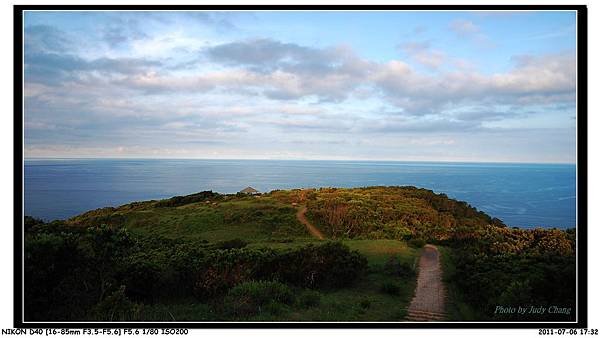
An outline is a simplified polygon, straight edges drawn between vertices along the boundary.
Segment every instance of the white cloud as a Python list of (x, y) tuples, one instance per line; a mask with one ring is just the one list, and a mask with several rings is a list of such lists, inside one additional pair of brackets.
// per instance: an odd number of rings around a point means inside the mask
[(412, 58), (419, 63), (433, 69), (439, 68), (444, 62), (446, 57), (444, 53), (438, 50), (432, 49), (429, 43), (425, 42), (408, 42), (400, 45), (400, 48)]
[[(256, 157), (273, 156), (320, 157), (350, 157), (355, 151), (365, 157), (424, 156), (443, 156), (456, 147), (465, 147), (464, 135), (491, 133), (504, 127), (504, 121), (524, 118), (523, 110), (573, 102), (575, 85), (574, 57), (570, 54), (554, 54), (514, 57), (512, 70), (490, 74), (479, 72), (470, 60), (459, 60), (426, 42), (408, 42), (398, 46), (409, 57), (392, 60), (374, 61), (361, 55), (348, 45), (336, 45), (320, 48), (270, 39), (245, 39), (223, 43), (212, 39), (210, 43), (181, 31), (171, 31), (127, 41), (128, 49), (116, 51), (113, 57), (87, 58), (67, 51), (48, 50), (40, 39), (31, 41), (39, 45), (39, 53), (29, 55), (25, 82), (27, 155), (68, 153), (77, 156), (93, 153), (99, 156), (115, 153), (124, 156)], [(468, 21), (457, 21), (450, 27), (457, 33), (476, 40), (484, 36), (479, 27)], [(118, 36), (108, 36), (116, 46), (122, 46)], [(519, 112), (507, 111), (509, 105)]]
[(480, 32), (480, 28), (472, 22), (468, 20), (461, 19), (457, 19), (457, 20), (452, 21), (449, 26), (455, 33), (462, 35), (476, 34)]
[(453, 21), (449, 24), (449, 29), (453, 31), (458, 37), (471, 39), (473, 41), (480, 47), (487, 48), (491, 48), (496, 47), (494, 43), (481, 29), (481, 28), (471, 21), (462, 19), (458, 19)]

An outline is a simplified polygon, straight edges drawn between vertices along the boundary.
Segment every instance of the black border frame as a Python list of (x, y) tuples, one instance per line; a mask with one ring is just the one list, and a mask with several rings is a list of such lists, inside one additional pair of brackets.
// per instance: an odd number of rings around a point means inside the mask
[[(15, 328), (193, 328), (201, 329), (220, 328), (356, 328), (378, 329), (391, 328), (493, 328), (499, 329), (534, 328), (586, 328), (588, 324), (588, 302), (587, 295), (588, 278), (587, 185), (587, 108), (588, 80), (587, 71), (588, 41), (587, 32), (587, 5), (13, 5), (14, 98), (14, 148), (13, 152), (14, 172), (14, 250), (13, 263), (14, 285), (14, 301), (13, 324)], [(577, 201), (577, 255), (578, 286), (577, 303), (577, 322), (510, 322), (442, 322), (399, 322), (395, 323), (367, 322), (270, 322), (266, 323), (252, 322), (224, 322), (214, 323), (192, 322), (187, 323), (121, 322), (108, 323), (90, 322), (24, 322), (22, 296), (24, 287), (22, 278), (23, 202), (23, 115), (23, 13), (27, 10), (205, 10), (339, 10), (349, 11), (372, 10), (434, 10), (457, 11), (482, 10), (570, 10), (577, 11)]]

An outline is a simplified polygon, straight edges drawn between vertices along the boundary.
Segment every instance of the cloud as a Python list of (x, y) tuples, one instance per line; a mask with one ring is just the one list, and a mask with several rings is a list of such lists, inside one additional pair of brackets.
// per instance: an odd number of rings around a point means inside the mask
[(162, 92), (205, 92), (217, 89), (233, 89), (243, 92), (260, 93), (269, 98), (279, 100), (294, 100), (312, 96), (324, 101), (340, 101), (346, 99), (356, 89), (364, 84), (364, 80), (375, 65), (356, 56), (351, 49), (342, 46), (324, 49), (314, 49), (293, 44), (289, 44), (263, 39), (225, 44), (209, 48), (205, 52), (213, 61), (226, 67), (222, 70), (205, 72), (193, 75), (175, 75), (167, 73), (148, 72), (136, 74), (120, 81), (120, 85), (128, 85), (132, 88), (137, 88), (149, 94), (156, 94)]
[[(573, 100), (575, 84), (574, 55), (567, 53), (536, 56), (526, 55), (514, 57), (514, 68), (507, 72), (488, 75), (469, 69), (458, 68), (446, 70), (433, 74), (421, 73), (405, 61), (393, 60), (382, 64), (359, 57), (350, 47), (338, 46), (320, 49), (266, 39), (256, 39), (227, 43), (207, 48), (204, 53), (220, 67), (214, 70), (188, 75), (174, 73), (161, 68), (163, 62), (144, 58), (111, 58), (105, 57), (89, 60), (74, 55), (51, 52), (26, 53), (26, 80), (27, 84), (54, 85), (65, 81), (94, 82), (101, 81), (128, 92), (137, 91), (142, 94), (163, 96), (169, 93), (196, 94), (234, 91), (240, 95), (259, 95), (267, 99), (279, 101), (291, 101), (312, 98), (324, 102), (343, 102), (358, 92), (381, 96), (389, 103), (398, 108), (406, 115), (424, 115), (439, 114), (459, 104), (503, 104), (514, 102), (538, 104)], [(445, 62), (445, 56), (425, 42), (408, 42), (400, 46), (414, 61), (437, 70)]]
[(246, 13), (226, 12), (214, 12), (192, 11), (180, 13), (183, 15), (190, 18), (195, 21), (214, 27), (219, 31), (223, 32), (227, 32), (238, 31), (238, 27), (230, 20), (234, 16), (243, 15)]
[[(360, 58), (347, 49), (333, 49), (336, 53), (301, 48), (280, 43), (267, 45), (276, 47), (271, 55), (261, 50), (244, 54), (237, 46), (226, 53), (228, 62), (238, 62), (241, 68), (237, 67), (190, 76), (176, 76), (151, 72), (134, 73), (120, 81), (120, 85), (130, 88), (136, 88), (148, 94), (158, 94), (168, 92), (188, 92), (203, 93), (215, 90), (233, 90), (251, 95), (260, 94), (269, 99), (285, 101), (314, 97), (320, 100), (336, 102), (345, 100), (361, 88), (374, 93), (380, 92), (392, 104), (402, 109), (406, 114), (415, 115), (435, 114), (455, 105), (465, 103), (503, 104), (513, 102), (532, 104), (569, 101), (573, 99), (575, 84), (574, 55), (565, 53), (537, 56), (519, 56), (514, 58), (514, 68), (507, 72), (488, 75), (469, 69), (459, 69), (441, 72), (435, 75), (420, 73), (406, 62), (395, 60), (385, 63), (374, 63)], [(438, 66), (436, 59), (426, 59), (432, 54), (428, 44), (411, 43), (401, 46), (423, 62), (429, 62), (430, 66)], [(298, 56), (307, 54), (308, 64)], [(318, 55), (327, 55), (326, 60), (319, 61)], [(297, 57), (297, 64), (288, 64)], [(262, 52), (269, 56), (261, 59)]]
[(567, 53), (549, 55), (539, 56), (520, 56), (515, 59), (515, 67), (507, 72), (487, 75), (472, 71), (459, 71), (447, 72), (434, 76), (417, 73), (406, 64), (398, 61), (391, 61), (381, 66), (372, 79), (394, 105), (405, 109), (408, 114), (431, 114), (453, 105), (460, 103), (484, 102), (490, 104), (502, 104), (514, 102), (519, 99), (522, 103), (528, 100), (530, 104), (572, 100), (575, 90), (575, 66), (574, 55)]
[(70, 48), (71, 44), (70, 40), (66, 37), (65, 33), (55, 27), (47, 25), (34, 25), (25, 27), (24, 33), (25, 49), (26, 53), (61, 52)]
[(466, 35), (470, 35), (480, 33), (480, 28), (472, 22), (468, 20), (461, 19), (457, 19), (457, 20), (452, 21), (449, 26), (449, 28), (457, 34), (465, 36)]
[(531, 94), (550, 95), (557, 94), (574, 93), (576, 77), (575, 56), (570, 53), (562, 53), (556, 54), (539, 56), (527, 55), (520, 55), (512, 58), (516, 67), (510, 72), (502, 74), (495, 74), (492, 76), (493, 88), (502, 93), (519, 94)]
[[(280, 21), (271, 26), (269, 14), (194, 11), (190, 12), (115, 12), (91, 14), (64, 14), (51, 18), (39, 13), (29, 17), (45, 25), (25, 25), (25, 120), (26, 154), (41, 156), (51, 154), (78, 156), (272, 157), (403, 159), (528, 159), (531, 154), (571, 154), (575, 88), (575, 59), (572, 52), (508, 56), (507, 50), (529, 50), (519, 47), (498, 51), (499, 72), (477, 69), (481, 55), (470, 55), (472, 48), (461, 49), (461, 61), (440, 44), (464, 41), (481, 46), (490, 45), (480, 18), (442, 22), (447, 31), (412, 25), (397, 34), (385, 34), (371, 42), (367, 35), (342, 41), (327, 34), (310, 35), (323, 29), (317, 20), (306, 34), (304, 21), (285, 22), (286, 31), (277, 31)], [(389, 56), (399, 36), (408, 39), (395, 46), (400, 52), (398, 57)], [(348, 45), (362, 40), (373, 49)], [(552, 35), (541, 35), (536, 43), (546, 43)], [(514, 45), (519, 37), (506, 37)], [(522, 37), (533, 36), (524, 29)], [(439, 27), (440, 22), (431, 22), (431, 27)], [(539, 25), (541, 33), (551, 31)]]
[(84, 59), (78, 56), (74, 55), (49, 52), (30, 52), (25, 54), (25, 81), (29, 83), (51, 84), (55, 85), (63, 81), (76, 79), (84, 75), (96, 72), (107, 74), (124, 74), (129, 75), (139, 73), (161, 65), (160, 61), (156, 61), (134, 58), (111, 58), (103, 57), (91, 60)]
[(430, 68), (435, 69), (439, 68), (444, 62), (446, 57), (444, 53), (440, 51), (431, 49), (429, 42), (407, 42), (400, 45), (399, 48), (409, 55), (412, 58), (419, 63)]
[[(396, 60), (381, 64), (370, 62), (356, 56), (352, 51), (345, 49), (318, 50), (291, 44), (278, 43), (270, 40), (257, 40), (251, 43), (228, 44), (217, 48), (219, 57), (249, 67), (248, 71), (254, 75), (252, 82), (258, 86), (261, 81), (266, 88), (262, 93), (271, 99), (284, 100), (298, 99), (310, 95), (326, 99), (343, 100), (358, 88), (371, 87), (384, 93), (390, 102), (411, 114), (433, 114), (450, 105), (465, 101), (479, 101), (500, 103), (515, 99), (541, 102), (556, 99), (569, 99), (569, 93), (574, 93), (574, 60), (572, 55), (522, 56), (515, 58), (515, 68), (509, 72), (486, 75), (467, 69), (448, 71), (434, 76), (419, 73), (404, 61)], [(443, 53), (432, 49), (428, 43), (403, 43), (400, 47), (416, 61), (433, 69), (439, 68), (445, 60)], [(479, 31), (471, 27), (465, 29), (472, 32)]]
[(376, 133), (437, 133), (441, 132), (450, 133), (463, 133), (467, 131), (472, 131), (481, 129), (481, 121), (475, 120), (458, 120), (446, 117), (438, 117), (434, 118), (422, 117), (411, 118), (401, 117), (396, 117), (383, 120), (376, 120), (363, 124), (362, 128), (365, 132)]
[(124, 44), (139, 40), (148, 39), (152, 36), (147, 32), (157, 29), (157, 27), (164, 27), (175, 26), (183, 24), (190, 26), (195, 26), (199, 25), (212, 28), (217, 31), (233, 31), (237, 30), (236, 26), (230, 21), (230, 16), (225, 13), (218, 12), (188, 11), (183, 12), (173, 11), (168, 12), (160, 11), (145, 12), (113, 13), (108, 15), (108, 20), (101, 28), (102, 39), (111, 47), (118, 47)]
[(149, 38), (149, 35), (144, 32), (140, 26), (140, 23), (137, 18), (119, 17), (113, 17), (111, 23), (107, 25), (101, 30), (102, 38), (109, 46), (114, 48), (132, 41)]
[[(136, 57), (119, 57), (119, 53), (99, 54), (93, 58), (79, 54), (62, 32), (45, 26), (30, 30), (31, 44), (25, 55), (26, 134), (29, 153), (41, 154), (47, 149), (74, 149), (94, 151), (92, 145), (100, 143), (108, 149), (123, 149), (119, 153), (135, 153), (178, 149), (196, 154), (199, 149), (223, 150), (235, 144), (274, 151), (273, 143), (284, 149), (292, 138), (313, 140), (315, 144), (343, 147), (367, 146), (371, 142), (398, 142), (398, 137), (406, 137), (402, 144), (410, 144), (411, 135), (421, 135), (414, 145), (446, 147), (458, 144), (465, 133), (492, 133), (503, 121), (525, 118), (546, 107), (573, 102), (575, 83), (574, 55), (568, 53), (514, 56), (511, 69), (493, 74), (480, 72), (472, 67), (455, 66), (456, 60), (426, 42), (405, 42), (397, 47), (409, 57), (387, 61), (372, 61), (345, 45), (334, 45), (323, 48), (265, 38), (240, 40), (203, 47), (194, 46), (181, 55), (173, 52), (175, 46), (188, 46), (184, 36), (172, 32), (142, 35), (136, 40), (124, 40), (108, 26), (101, 37), (112, 48), (127, 48)], [(158, 58), (154, 48), (168, 47), (169, 52)], [(188, 64), (185, 69), (171, 66), (183, 60)], [(384, 147), (391, 155), (396, 151), (392, 145)], [(41, 38), (46, 36), (57, 41), (48, 44)], [(341, 137), (352, 141), (348, 143), (336, 141)], [(424, 71), (418, 64), (435, 71)]]
[(449, 25), (449, 29), (455, 33), (458, 37), (463, 38), (467, 38), (473, 41), (480, 47), (487, 48), (491, 48), (495, 47), (495, 45), (486, 34), (483, 33), (479, 26), (478, 26), (471, 21), (462, 19), (458, 19), (453, 21)]
[(233, 65), (249, 66), (253, 70), (261, 72), (271, 71), (279, 69), (288, 69), (321, 71), (326, 70), (331, 67), (333, 63), (339, 60), (340, 56), (336, 50), (330, 49), (318, 49), (302, 46), (292, 43), (285, 43), (269, 39), (255, 39), (222, 44), (206, 49), (206, 53), (213, 61), (226, 64)]

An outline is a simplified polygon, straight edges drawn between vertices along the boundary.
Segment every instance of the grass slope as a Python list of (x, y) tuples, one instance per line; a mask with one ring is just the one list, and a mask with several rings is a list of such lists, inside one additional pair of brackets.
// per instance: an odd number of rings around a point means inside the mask
[[(551, 229), (512, 229), (465, 203), (428, 190), (411, 187), (368, 187), (351, 189), (331, 188), (274, 191), (258, 196), (228, 195), (206, 192), (156, 201), (135, 202), (118, 207), (93, 210), (67, 220), (48, 223), (25, 217), (26, 273), (30, 297), (26, 301), (36, 319), (56, 318), (118, 320), (303, 321), (401, 321), (414, 292), (416, 263), (422, 245), (426, 242), (437, 244), (441, 251), (442, 264), (449, 297), (447, 311), (451, 320), (548, 320), (573, 318), (573, 312), (558, 316), (534, 317), (496, 316), (493, 311), (497, 304), (559, 304), (565, 309), (573, 308), (574, 292), (575, 231)], [(314, 238), (297, 218), (297, 211), (305, 207), (307, 220), (327, 237), (327, 242)], [(66, 297), (75, 297), (79, 302), (70, 302)]]
[[(384, 205), (391, 204), (400, 204), (401, 216), (410, 213), (431, 214), (433, 210), (428, 200), (412, 197), (408, 200), (384, 197), (399, 193), (401, 188), (374, 189), (338, 189), (274, 191), (260, 196), (234, 195), (222, 195), (206, 192), (159, 201), (136, 202), (115, 208), (104, 208), (90, 211), (65, 221), (69, 226), (98, 226), (102, 224), (117, 228), (126, 228), (134, 234), (146, 237), (158, 237), (215, 243), (242, 239), (249, 248), (291, 249), (321, 242), (311, 236), (305, 228), (296, 218), (296, 212), (303, 205), (309, 205), (309, 219), (331, 236), (332, 232), (318, 216), (319, 211), (314, 201), (331, 198), (335, 192), (344, 195), (350, 193), (356, 198), (362, 194), (361, 198)], [(388, 229), (396, 224), (399, 231), (390, 230), (389, 234), (401, 234), (385, 240), (385, 235), (345, 237), (341, 241), (352, 250), (356, 250), (368, 259), (368, 273), (351, 286), (339, 289), (312, 291), (298, 288), (299, 299), (314, 299), (306, 304), (282, 304), (264, 310), (244, 320), (339, 321), (395, 321), (402, 320), (414, 291), (416, 279), (414, 274), (401, 276), (391, 274), (386, 264), (392, 257), (414, 269), (420, 250), (406, 245), (406, 225), (391, 219)], [(192, 298), (167, 301), (146, 305), (137, 313), (141, 320), (221, 320), (213, 307), (198, 302)], [(407, 193), (412, 193), (414, 188), (407, 188)]]

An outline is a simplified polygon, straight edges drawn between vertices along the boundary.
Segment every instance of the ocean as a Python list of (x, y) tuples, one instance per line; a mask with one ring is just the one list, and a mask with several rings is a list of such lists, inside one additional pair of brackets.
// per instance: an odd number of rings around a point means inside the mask
[(317, 187), (410, 186), (426, 188), (466, 202), (493, 217), (498, 217), (508, 225), (527, 228), (535, 226), (565, 228), (576, 227), (576, 165), (567, 164), (450, 163), (442, 162), (399, 162), (264, 160), (85, 159), (26, 159), (24, 167), (24, 202), (25, 214), (46, 220), (65, 219), (89, 210), (109, 206), (116, 206), (135, 201), (165, 198), (208, 190), (223, 193), (234, 193), (248, 186), (255, 188), (262, 192), (278, 189)]

